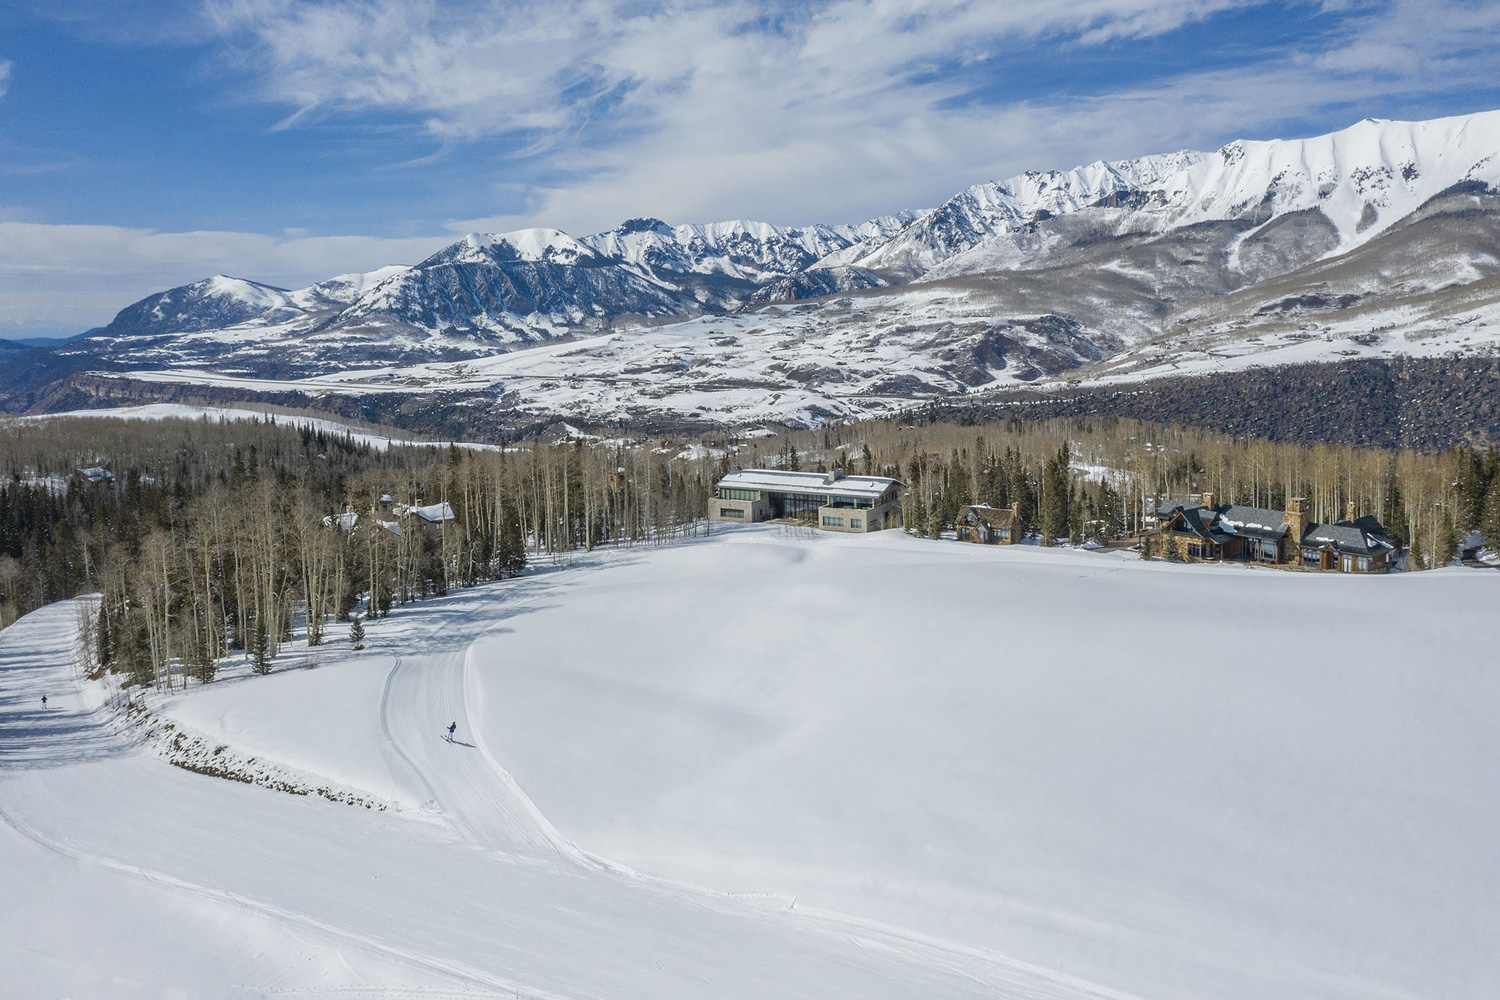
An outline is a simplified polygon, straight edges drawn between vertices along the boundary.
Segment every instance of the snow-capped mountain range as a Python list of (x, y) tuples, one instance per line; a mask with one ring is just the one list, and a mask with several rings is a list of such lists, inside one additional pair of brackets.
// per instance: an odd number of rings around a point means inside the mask
[[(401, 384), (405, 368), (420, 364), (423, 387), (444, 381), (434, 367), (463, 362), (465, 385), (480, 368), (526, 369), (525, 359), (497, 357), (559, 340), (584, 342), (561, 353), (575, 361), (552, 379), (639, 370), (669, 373), (679, 387), (699, 374), (714, 383), (813, 394), (812, 412), (841, 412), (840, 398), (974, 391), (1059, 377), (1112, 378), (1183, 363), (1194, 352), (1251, 353), (1348, 331), (1363, 352), (1427, 351), (1451, 329), (1485, 330), (1500, 300), (1484, 279), (1500, 273), (1500, 117), (1500, 111), (1422, 122), (1366, 120), (1336, 133), (1307, 139), (1233, 142), (1212, 153), (1186, 151), (1016, 176), (967, 188), (931, 211), (905, 212), (850, 226), (783, 227), (746, 221), (676, 226), (638, 218), (607, 232), (577, 238), (552, 228), (465, 237), (416, 265), (341, 276), (293, 292), (222, 275), (154, 295), (124, 309), (107, 328), (62, 350), (131, 369), (171, 369), (180, 380), (317, 378), (319, 382)], [(732, 315), (737, 349), (723, 358), (723, 326)], [(1391, 344), (1414, 329), (1424, 345)], [(550, 406), (543, 391), (524, 405)]]

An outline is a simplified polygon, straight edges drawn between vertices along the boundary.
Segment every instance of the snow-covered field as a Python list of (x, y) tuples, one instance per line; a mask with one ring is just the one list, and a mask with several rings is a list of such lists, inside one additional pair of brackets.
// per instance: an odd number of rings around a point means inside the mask
[[(748, 526), (675, 547), (614, 551), (404, 609), (369, 628), (369, 650), (292, 650), (269, 678), (235, 676), (158, 703), (159, 717), (225, 751), (357, 791), (386, 808), (361, 808), (193, 774), (170, 766), (113, 725), (70, 677), (72, 605), (46, 607), (0, 634), (0, 993), (28, 996), (263, 996), (797, 997), (1488, 998), (1500, 994), (1500, 779), (1500, 673), (1493, 647), (1500, 572), (1460, 569), (1376, 578), (1298, 575), (1268, 569), (1150, 565), (1128, 556), (1021, 547), (986, 550), (899, 535), (793, 537)], [(456, 720), (457, 745), (437, 735)]]
[(997, 326), (989, 311), (1000, 308), (976, 291), (917, 285), (888, 294), (851, 296), (808, 306), (776, 306), (737, 315), (700, 318), (644, 330), (610, 334), (467, 360), (355, 369), (292, 379), (268, 379), (187, 367), (131, 372), (123, 376), (137, 381), (272, 393), (295, 391), (315, 396), (490, 391), (505, 408), (601, 421), (665, 414), (724, 425), (770, 419), (807, 427), (828, 416), (855, 418), (885, 415), (930, 397), (982, 400), (992, 394), (1034, 390), (1040, 399), (1064, 386), (1128, 385), (1162, 377), (1221, 374), (1253, 368), (1372, 359), (1489, 355), (1500, 349), (1500, 307), (1488, 302), (1421, 309), (1403, 304), (1342, 319), (1291, 320), (1248, 327), (1238, 321), (1150, 344), (1134, 344), (1102, 360), (1075, 368), (1059, 363), (1060, 373), (1048, 378), (1017, 358), (979, 387), (966, 385), (955, 375), (954, 362), (997, 331), (1026, 350), (1063, 357), (1071, 348), (1014, 323)]

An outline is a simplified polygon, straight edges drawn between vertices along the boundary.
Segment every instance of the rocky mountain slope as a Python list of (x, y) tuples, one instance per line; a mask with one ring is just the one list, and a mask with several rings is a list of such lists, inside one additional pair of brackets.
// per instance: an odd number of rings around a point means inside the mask
[(108, 328), (59, 350), (69, 367), (158, 372), (140, 377), (211, 384), (304, 381), (315, 391), (483, 389), (503, 406), (622, 419), (669, 411), (728, 421), (769, 417), (799, 421), (886, 408), (929, 396), (977, 395), (1024, 386), (1124, 381), (1255, 365), (1493, 350), (1500, 341), (1500, 111), (1426, 122), (1367, 121), (1309, 140), (1235, 141), (1212, 153), (1186, 151), (1022, 176), (974, 186), (930, 211), (892, 216), (857, 225), (785, 228), (747, 221), (676, 227), (648, 218), (580, 239), (549, 228), (466, 237), (413, 266), (338, 278), (293, 292), (221, 276), (162, 293), (124, 309)]

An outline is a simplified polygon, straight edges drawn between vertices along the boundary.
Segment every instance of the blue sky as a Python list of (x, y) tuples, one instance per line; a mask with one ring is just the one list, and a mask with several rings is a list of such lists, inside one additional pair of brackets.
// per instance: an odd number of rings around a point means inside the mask
[(288, 286), (420, 257), (464, 232), (548, 224), (582, 234), (643, 214), (678, 222), (750, 217), (778, 223), (843, 222), (934, 204), (974, 182), (1040, 169), (1252, 138), (1317, 134), (1367, 117), (1423, 118), (1500, 108), (1500, 4), (1463, 2), (1240, 2), (1236, 0), (827, 0), (795, 3), (778, 0), (486, 0), (482, 2), (231, 0), (0, 0), (0, 336), (59, 336), (107, 321), (117, 309), (151, 291), (220, 272)]

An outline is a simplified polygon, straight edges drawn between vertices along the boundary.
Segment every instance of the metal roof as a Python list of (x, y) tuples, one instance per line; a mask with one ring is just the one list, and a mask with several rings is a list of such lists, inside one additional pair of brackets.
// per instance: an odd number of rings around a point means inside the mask
[(826, 473), (780, 470), (746, 469), (729, 473), (718, 482), (717, 488), (746, 489), (785, 493), (801, 493), (876, 499), (899, 482), (890, 478), (867, 476), (844, 476), (829, 484)]

